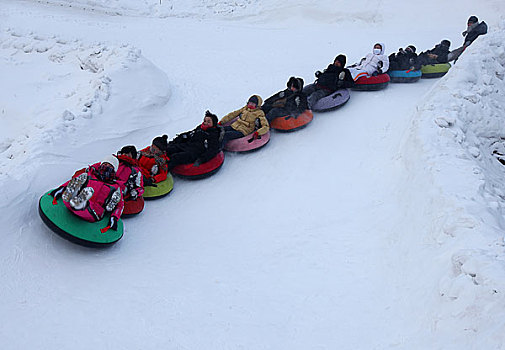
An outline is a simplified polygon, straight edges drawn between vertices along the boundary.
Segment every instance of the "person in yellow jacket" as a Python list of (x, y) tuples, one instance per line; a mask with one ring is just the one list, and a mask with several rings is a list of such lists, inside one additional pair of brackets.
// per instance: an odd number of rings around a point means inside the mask
[(246, 135), (253, 134), (253, 139), (256, 139), (260, 136), (266, 134), (269, 130), (269, 124), (264, 113), (260, 107), (263, 101), (261, 97), (257, 95), (253, 95), (248, 100), (247, 105), (238, 110), (232, 112), (223, 117), (219, 123), (220, 125), (225, 124), (238, 116), (238, 119), (228, 126), (224, 126), (224, 134), (222, 142), (222, 146), (224, 147), (228, 141), (246, 136)]

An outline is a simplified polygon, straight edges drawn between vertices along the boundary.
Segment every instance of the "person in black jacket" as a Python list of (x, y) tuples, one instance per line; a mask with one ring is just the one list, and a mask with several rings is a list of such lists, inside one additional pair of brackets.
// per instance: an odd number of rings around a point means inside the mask
[(422, 67), (419, 63), (418, 57), (416, 53), (416, 49), (414, 45), (409, 45), (405, 49), (400, 48), (398, 53), (392, 53), (389, 57), (389, 71), (396, 70), (418, 70)]
[(462, 34), (464, 38), (464, 41), (462, 46), (450, 52), (449, 57), (449, 61), (453, 60), (456, 62), (459, 57), (467, 47), (471, 45), (477, 38), (478, 36), (486, 34), (488, 29), (487, 24), (483, 21), (479, 23), (477, 16), (471, 16), (467, 22), (467, 28)]
[(220, 144), (219, 140), (221, 131), (218, 125), (218, 117), (209, 111), (206, 111), (203, 123), (192, 130), (181, 134), (168, 143), (166, 154), (169, 159), (167, 166), (169, 171), (177, 165), (193, 163), (197, 166), (208, 161), (218, 154), (220, 150)]
[(309, 107), (310, 108), (316, 104), (318, 100), (331, 94), (339, 89), (350, 88), (355, 84), (351, 74), (347, 68), (344, 68), (346, 63), (346, 56), (341, 54), (335, 58), (334, 63), (329, 65), (323, 72), (317, 71), (315, 75), (317, 79), (313, 84), (310, 84), (303, 89), (303, 91), (307, 96)]
[(291, 116), (295, 119), (306, 110), (308, 109), (307, 96), (302, 91), (304, 83), (303, 78), (290, 77), (287, 83), (287, 89), (279, 92), (265, 100), (261, 108), (264, 112), (266, 117), (269, 122), (278, 117), (282, 117)]
[(419, 60), (419, 63), (422, 65), (434, 64), (447, 63), (448, 61), (449, 49), (451, 44), (449, 40), (443, 40), (432, 49), (423, 52), (418, 56)]

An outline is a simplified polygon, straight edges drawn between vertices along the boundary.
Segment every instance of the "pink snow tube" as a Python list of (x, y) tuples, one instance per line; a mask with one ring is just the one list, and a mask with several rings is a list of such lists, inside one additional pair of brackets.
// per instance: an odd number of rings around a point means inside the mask
[[(223, 149), (229, 152), (247, 152), (252, 151), (258, 149), (262, 147), (269, 142), (270, 138), (270, 130), (265, 134), (259, 136), (255, 141), (253, 138), (253, 134), (250, 134), (243, 137), (231, 140), (227, 142)], [(224, 124), (223, 126), (229, 126), (239, 118), (237, 117)]]
[(269, 142), (270, 138), (270, 130), (266, 134), (260, 135), (257, 139), (253, 139), (253, 135), (251, 134), (245, 136), (240, 138), (231, 140), (226, 143), (224, 150), (231, 152), (246, 152), (258, 149), (262, 147)]

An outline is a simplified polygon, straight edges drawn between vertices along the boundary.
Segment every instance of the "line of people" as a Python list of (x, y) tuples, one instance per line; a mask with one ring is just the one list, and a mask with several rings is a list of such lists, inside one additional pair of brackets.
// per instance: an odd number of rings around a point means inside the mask
[(274, 94), (263, 102), (261, 97), (257, 95), (251, 96), (244, 107), (229, 113), (220, 119), (214, 114), (206, 110), (202, 123), (193, 129), (178, 135), (169, 142), (167, 134), (153, 138), (151, 145), (139, 151), (132, 145), (123, 147), (117, 154), (76, 173), (73, 178), (49, 193), (56, 199), (61, 197), (69, 210), (82, 219), (92, 222), (102, 220), (106, 213), (110, 213), (109, 227), (115, 231), (126, 201), (134, 201), (143, 196), (145, 186), (153, 186), (167, 179), (168, 173), (177, 165), (193, 163), (193, 166), (199, 166), (215, 157), (229, 141), (251, 135), (253, 140), (269, 132), (269, 122), (280, 117), (289, 116), (296, 118), (317, 103), (317, 101), (341, 89), (351, 88), (359, 78), (385, 73), (389, 70), (418, 70), (423, 65), (457, 60), (461, 53), (479, 36), (488, 32), (485, 22), (478, 23), (477, 17), (471, 16), (468, 21), (467, 29), (463, 34), (465, 40), (461, 47), (451, 52), (449, 40), (443, 40), (432, 49), (416, 55), (416, 49), (412, 44), (386, 57), (384, 43), (375, 43), (373, 50), (357, 63), (346, 68), (346, 55), (340, 54), (322, 71), (316, 71), (314, 82), (305, 86), (302, 78), (290, 77), (287, 83), (287, 88)]

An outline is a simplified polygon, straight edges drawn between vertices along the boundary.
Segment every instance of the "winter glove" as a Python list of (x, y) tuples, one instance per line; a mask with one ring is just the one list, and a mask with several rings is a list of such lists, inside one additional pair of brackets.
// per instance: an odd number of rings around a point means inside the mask
[(130, 192), (130, 197), (132, 200), (136, 200), (138, 196), (138, 194), (137, 190), (133, 189)]
[(57, 188), (50, 192), (50, 194), (53, 198), (57, 199), (61, 197), (66, 187), (65, 186), (61, 186)]
[(155, 175), (158, 174), (158, 170), (159, 170), (157, 165), (155, 165), (157, 164), (153, 165), (151, 169), (151, 173)]
[(377, 70), (378, 74), (382, 74), (382, 72), (383, 62), (381, 61), (378, 62), (378, 66)]
[(462, 32), (462, 36), (464, 36), (464, 38), (467, 34), (467, 31), (466, 30)]
[(341, 89), (342, 88), (344, 84), (343, 80), (337, 80), (336, 85), (337, 89)]
[(300, 105), (300, 97), (298, 96), (296, 96), (294, 100), (295, 103), (298, 108)]
[(200, 166), (202, 162), (201, 161), (199, 157), (198, 160), (197, 158), (193, 164), (194, 167), (196, 167)]
[(315, 75), (317, 79), (322, 73), (322, 72), (318, 70), (318, 71), (315, 72)]
[(252, 135), (252, 137), (247, 141), (250, 143), (259, 138), (259, 135), (257, 131), (255, 131)]
[(115, 230), (113, 231), (117, 231), (118, 222), (116, 217), (112, 216), (111, 215), (109, 222), (110, 229)]

